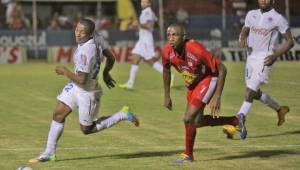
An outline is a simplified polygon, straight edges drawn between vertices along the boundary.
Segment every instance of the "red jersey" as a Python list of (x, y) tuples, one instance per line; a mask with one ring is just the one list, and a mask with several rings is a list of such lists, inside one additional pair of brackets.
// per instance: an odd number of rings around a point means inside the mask
[(191, 85), (197, 77), (200, 77), (196, 80), (201, 80), (208, 76), (218, 76), (217, 65), (221, 62), (210, 53), (206, 49), (202, 44), (194, 40), (185, 40), (182, 54), (178, 54), (168, 43), (162, 50), (162, 61), (164, 68), (170, 69), (171, 65), (175, 67), (178, 72), (182, 74), (184, 80), (187, 87)]

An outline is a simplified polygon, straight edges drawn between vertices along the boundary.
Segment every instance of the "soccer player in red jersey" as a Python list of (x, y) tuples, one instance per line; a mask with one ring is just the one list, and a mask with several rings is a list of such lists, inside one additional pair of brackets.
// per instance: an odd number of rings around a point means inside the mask
[[(225, 81), (226, 73), (226, 68), (219, 59), (215, 58), (211, 53), (206, 50), (206, 47), (194, 40), (185, 39), (185, 32), (182, 26), (175, 24), (171, 24), (167, 30), (167, 38), (168, 42), (162, 50), (163, 70), (163, 74), (165, 98), (164, 105), (170, 110), (172, 110), (172, 101), (170, 95), (171, 66), (175, 67), (178, 72), (182, 74), (186, 86), (188, 90), (187, 93), (187, 107), (184, 115), (185, 133), (185, 151), (179, 155), (181, 157), (174, 162), (179, 163), (190, 162), (194, 160), (193, 153), (193, 148), (196, 135), (196, 128), (207, 126), (230, 125), (237, 126), (239, 122), (238, 118), (236, 116), (228, 117), (219, 116), (221, 101), (221, 96)], [(205, 107), (208, 102), (211, 109), (211, 115), (204, 115), (203, 112)]]

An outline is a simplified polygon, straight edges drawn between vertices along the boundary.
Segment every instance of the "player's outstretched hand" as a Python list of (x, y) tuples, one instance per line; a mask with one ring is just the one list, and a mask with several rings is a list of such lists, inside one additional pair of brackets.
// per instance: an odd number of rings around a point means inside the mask
[(59, 65), (60, 66), (56, 66), (55, 71), (58, 75), (64, 75), (67, 70), (68, 70), (65, 66)]
[(274, 54), (267, 56), (264, 61), (264, 65), (266, 66), (270, 66), (273, 65), (277, 58)]
[(220, 108), (221, 106), (220, 97), (217, 97), (213, 96), (209, 104), (211, 111), (211, 115), (212, 113), (213, 118), (219, 118)]
[(109, 73), (105, 73), (104, 71), (103, 75), (103, 79), (105, 83), (108, 88), (112, 88), (115, 87), (116, 82), (115, 81), (111, 76)]
[(172, 101), (170, 97), (165, 97), (164, 105), (167, 109), (172, 110)]

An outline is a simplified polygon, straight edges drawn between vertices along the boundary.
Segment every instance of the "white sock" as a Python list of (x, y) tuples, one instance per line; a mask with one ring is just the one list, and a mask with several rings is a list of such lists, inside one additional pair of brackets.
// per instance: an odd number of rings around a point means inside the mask
[(153, 68), (158, 71), (158, 72), (163, 73), (163, 67), (161, 63), (157, 61), (153, 64)]
[(245, 115), (245, 117), (248, 113), (251, 107), (252, 103), (245, 101), (244, 101), (242, 105), (238, 114), (242, 114), (241, 113)]
[(277, 111), (281, 108), (280, 107), (279, 103), (275, 101), (275, 100), (271, 98), (271, 96), (264, 92), (263, 92), (260, 99), (261, 102), (267, 105), (271, 108), (275, 110), (276, 111)]
[(102, 121), (101, 122), (96, 124), (96, 127), (98, 131), (100, 131), (108, 128), (114, 125), (123, 120), (127, 120), (127, 113), (122, 112), (118, 112), (113, 115)]
[(131, 68), (128, 82), (127, 83), (130, 89), (131, 88), (132, 88), (134, 84), (135, 79), (138, 71), (139, 66), (134, 64), (130, 66), (132, 67)]
[(51, 126), (48, 134), (47, 145), (45, 152), (47, 153), (54, 154), (56, 152), (56, 148), (57, 142), (59, 138), (63, 131), (64, 127), (64, 123), (60, 123), (53, 120), (52, 121)]

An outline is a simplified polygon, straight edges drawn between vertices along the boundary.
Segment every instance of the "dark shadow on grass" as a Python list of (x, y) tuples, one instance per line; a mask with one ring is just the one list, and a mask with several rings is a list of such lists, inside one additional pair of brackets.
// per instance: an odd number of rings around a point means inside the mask
[(238, 159), (255, 158), (268, 158), (281, 155), (287, 155), (285, 156), (292, 155), (299, 155), (300, 153), (300, 151), (286, 150), (261, 150), (259, 151), (255, 151), (245, 152), (239, 155), (230, 156), (226, 156), (215, 159), (204, 160), (200, 160), (200, 161), (204, 161), (221, 160), (231, 160)]
[[(183, 151), (181, 150), (172, 150), (170, 151), (144, 151), (132, 153), (119, 154), (107, 155), (92, 156), (86, 157), (80, 157), (61, 159), (57, 160), (58, 162), (61, 161), (66, 161), (83, 160), (95, 159), (104, 158), (121, 159), (129, 159), (140, 158), (155, 157), (159, 157), (176, 155), (181, 153)], [(200, 149), (196, 149), (193, 151), (197, 151)]]
[(300, 134), (300, 130), (295, 130), (297, 131), (292, 131), (280, 133), (272, 134), (264, 135), (254, 136), (250, 136), (247, 138), (264, 138), (277, 136), (290, 135), (299, 135)]

